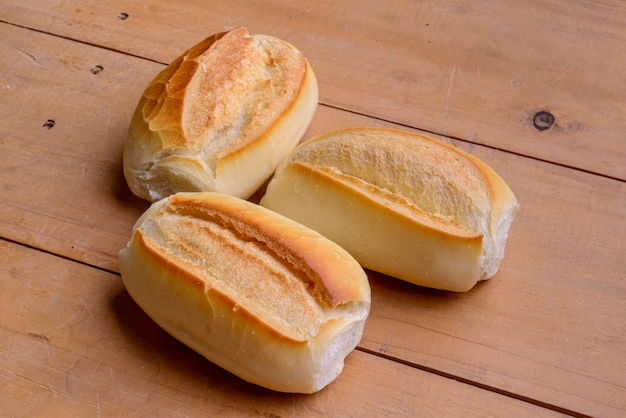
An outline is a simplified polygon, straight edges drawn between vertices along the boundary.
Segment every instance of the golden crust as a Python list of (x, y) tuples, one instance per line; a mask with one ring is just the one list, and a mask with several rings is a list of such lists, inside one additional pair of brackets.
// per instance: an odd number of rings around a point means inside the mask
[[(236, 299), (218, 287), (213, 287), (207, 284), (206, 278), (199, 274), (195, 268), (191, 268), (180, 260), (173, 262), (165, 249), (140, 230), (137, 230), (133, 238), (133, 243), (139, 251), (145, 252), (147, 258), (156, 262), (166, 273), (177, 277), (178, 285), (184, 288), (190, 288), (194, 294), (210, 294), (212, 300), (218, 299), (239, 317), (250, 324), (254, 323), (255, 328), (264, 330), (275, 338), (279, 338), (290, 344), (301, 345), (307, 342), (307, 334), (295, 332), (279, 325), (269, 326), (267, 321), (260, 318), (249, 309), (239, 304)], [(310, 319), (320, 316), (309, 312)], [(311, 324), (317, 325), (312, 319)]]
[(494, 275), (503, 256), (507, 233), (518, 205), (514, 195), (503, 180), (485, 163), (451, 145), (427, 136), (392, 129), (363, 127), (338, 130), (310, 139), (298, 146), (278, 167), (260, 204), (314, 228), (343, 246), (364, 266), (416, 284), (458, 291), (468, 290), (479, 280), (490, 278)]
[(354, 280), (355, 271), (359, 270), (358, 264), (345, 252), (334, 245), (330, 245), (321, 235), (287, 218), (244, 201), (225, 198), (215, 198), (215, 195), (205, 194), (179, 194), (168, 198), (168, 208), (173, 212), (222, 224), (225, 227), (236, 231), (248, 239), (254, 239), (270, 249), (279, 257), (283, 259), (299, 272), (306, 288), (318, 302), (331, 307), (354, 300), (358, 300), (367, 295), (367, 288), (362, 280)]
[(293, 163), (285, 167), (280, 176), (271, 182), (260, 204), (279, 212), (315, 229), (342, 246), (364, 267), (419, 285), (448, 290), (465, 291), (474, 285), (480, 273), (480, 257), (482, 246), (482, 236), (410, 206), (403, 206), (406, 201), (362, 182), (299, 163)]
[(302, 175), (321, 182), (327, 183), (330, 187), (343, 189), (342, 193), (351, 193), (360, 195), (360, 199), (369, 201), (369, 203), (378, 207), (377, 211), (383, 214), (404, 218), (404, 222), (417, 223), (422, 227), (429, 229), (433, 234), (446, 235), (453, 239), (467, 240), (467, 242), (481, 240), (481, 234), (463, 227), (456, 223), (421, 209), (409, 200), (397, 194), (392, 193), (375, 185), (366, 182), (358, 178), (324, 167), (315, 167), (299, 162), (294, 162), (288, 167), (299, 171)]
[[(315, 75), (309, 64), (305, 61), (305, 72), (299, 89), (289, 105), (270, 127), (256, 137), (246, 142), (240, 142), (237, 147), (233, 146), (221, 153), (215, 168), (216, 178), (222, 179), (215, 190), (219, 192), (225, 192), (236, 189), (235, 185), (228, 184), (234, 182), (244, 182), (240, 179), (233, 172), (249, 172), (262, 166), (262, 162), (252, 156), (265, 154), (269, 152), (273, 157), (266, 170), (267, 175), (263, 176), (263, 182), (271, 176), (282, 157), (294, 148), (303, 136), (314, 113), (318, 101), (317, 82)], [(238, 197), (248, 197), (243, 194)], [(250, 167), (254, 167), (251, 171)]]
[[(144, 93), (146, 100), (141, 111), (151, 131), (171, 131), (179, 134), (163, 137), (163, 148), (184, 147), (192, 149), (205, 146), (207, 131), (221, 128), (237, 119), (240, 115), (242, 105), (249, 107), (246, 111), (249, 119), (242, 127), (241, 136), (219, 151), (220, 156), (228, 155), (259, 136), (291, 105), (299, 90), (306, 72), (307, 63), (303, 55), (289, 45), (275, 38), (259, 36), (250, 36), (246, 28), (238, 28), (228, 32), (216, 34), (202, 41), (175, 60), (151, 82)], [(256, 94), (262, 91), (262, 97)]]
[[(297, 144), (311, 121), (317, 105), (317, 81), (305, 57), (293, 46), (277, 38), (265, 35), (250, 35), (245, 28), (238, 28), (228, 32), (216, 34), (202, 41), (181, 55), (154, 78), (145, 90), (138, 104), (128, 132), (124, 154), (124, 172), (131, 190), (139, 196), (152, 202), (179, 191), (217, 191), (245, 198), (253, 194), (273, 172), (279, 160)], [(244, 175), (238, 174), (240, 165), (243, 160), (248, 167)]]
[(177, 194), (153, 204), (136, 223), (133, 236), (119, 256), (122, 279), (128, 292), (143, 310), (170, 334), (218, 365), (248, 381), (271, 389), (288, 392), (313, 393), (330, 383), (342, 371), (344, 358), (358, 345), (370, 307), (370, 288), (364, 270), (343, 249), (307, 228), (257, 205), (234, 197), (213, 193)]
[[(212, 193), (179, 193), (152, 207), (138, 222), (134, 232), (136, 244), (165, 268), (175, 270), (175, 276), (190, 283), (210, 289), (228, 303), (239, 306), (261, 327), (266, 327), (284, 338), (302, 342), (318, 332), (325, 321), (325, 312), (340, 305), (369, 299), (369, 284), (358, 263), (342, 249), (315, 232), (291, 220), (252, 203), (229, 196)], [(289, 316), (289, 326), (282, 320)]]
[(188, 140), (185, 135), (182, 111), (187, 92), (187, 88), (191, 82), (200, 64), (197, 58), (208, 51), (213, 44), (224, 36), (225, 31), (208, 37), (178, 57), (156, 76), (154, 80), (148, 85), (143, 94), (142, 101), (138, 107), (144, 120), (148, 125), (149, 130), (155, 132), (163, 131), (172, 133), (168, 135), (161, 135), (162, 148), (180, 147), (187, 146)]

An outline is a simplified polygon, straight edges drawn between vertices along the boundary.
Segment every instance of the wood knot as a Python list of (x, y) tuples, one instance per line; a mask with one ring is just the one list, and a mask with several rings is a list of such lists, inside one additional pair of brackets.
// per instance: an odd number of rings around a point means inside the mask
[(539, 111), (534, 115), (533, 120), (533, 125), (537, 130), (542, 131), (546, 130), (552, 127), (555, 121), (555, 117), (549, 112), (545, 111)]

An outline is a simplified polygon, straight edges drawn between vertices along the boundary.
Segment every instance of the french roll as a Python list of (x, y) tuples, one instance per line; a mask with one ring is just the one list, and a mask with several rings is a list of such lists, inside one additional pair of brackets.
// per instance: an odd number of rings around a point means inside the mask
[(345, 250), (313, 230), (258, 205), (232, 196), (211, 192), (177, 193), (152, 204), (136, 223), (129, 244), (119, 252), (119, 264), (123, 282), (129, 294), (144, 311), (167, 332), (214, 363), (247, 381), (276, 391), (300, 393), (311, 393), (321, 390), (340, 374), (346, 357), (360, 341), (370, 306), (370, 287), (364, 270)]
[(155, 77), (144, 91), (137, 105), (128, 129), (123, 156), (124, 175), (131, 191), (141, 198), (153, 202), (178, 192), (214, 191), (243, 198), (251, 197), (271, 176), (279, 161), (299, 143), (310, 123), (318, 105), (318, 89), (315, 74), (303, 54), (289, 43), (269, 35), (250, 35), (245, 27), (210, 36), (183, 53)]
[(302, 143), (280, 163), (261, 201), (262, 205), (308, 226), (342, 246), (366, 268), (422, 286), (451, 291), (468, 291), (479, 281), (494, 276), (504, 255), (508, 232), (519, 205), (513, 192), (496, 172), (480, 159), (451, 145), (428, 136), (390, 129), (364, 127), (340, 130), (318, 136)]

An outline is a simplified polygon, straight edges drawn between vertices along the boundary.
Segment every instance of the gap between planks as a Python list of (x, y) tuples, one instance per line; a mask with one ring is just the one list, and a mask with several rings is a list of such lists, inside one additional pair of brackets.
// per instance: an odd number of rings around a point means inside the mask
[[(573, 417), (580, 418), (592, 418), (590, 416), (548, 403), (507, 391), (488, 385), (482, 384), (478, 382), (426, 366), (401, 359), (359, 346), (357, 346), (355, 350), (404, 365), (416, 369), (445, 378), (449, 379), (490, 392), (559, 413)], [(122, 277), (118, 272), (95, 265), (47, 250), (35, 247), (34, 246), (1, 236), (0, 240), (6, 242), (46, 254), (66, 261), (75, 263), (107, 273), (118, 277)]]
[[(343, 107), (337, 106), (320, 101), (319, 105), (357, 115), (381, 122), (386, 123), (390, 123), (400, 127), (419, 130), (423, 132), (467, 143), (471, 145), (480, 145), (486, 148), (537, 161), (542, 162), (596, 176), (624, 183), (626, 180), (616, 177), (569, 165), (548, 160), (513, 151), (497, 147), (482, 143), (478, 143), (472, 140), (443, 134), (435, 131), (425, 129), (418, 126), (414, 126), (399, 122), (371, 115), (366, 113)], [(101, 49), (121, 54), (146, 61), (167, 66), (168, 63), (156, 60), (121, 50), (116, 49), (74, 38), (53, 33), (30, 27), (17, 24), (0, 19), (0, 22), (11, 26), (33, 31), (39, 33)]]
[(393, 124), (400, 127), (418, 130), (422, 132), (470, 144), (470, 146), (479, 145), (485, 148), (515, 156), (560, 167), (603, 178), (617, 181), (626, 184), (626, 180), (620, 178), (565, 164), (552, 161), (509, 150), (497, 147), (483, 143), (479, 143), (471, 140), (444, 134), (435, 131), (429, 130), (395, 121), (390, 120), (345, 108), (321, 102), (319, 104), (323, 106), (360, 116), (366, 117), (370, 119), (385, 123)]
[(357, 346), (356, 350), (388, 360), (392, 361), (429, 373), (437, 375), (441, 377), (446, 378), (484, 390), (524, 402), (559, 413), (578, 418), (592, 418), (591, 416), (544, 402), (508, 391), (500, 389), (496, 387), (479, 383), (469, 379), (464, 378), (451, 374), (432, 368), (384, 354), (380, 352)]

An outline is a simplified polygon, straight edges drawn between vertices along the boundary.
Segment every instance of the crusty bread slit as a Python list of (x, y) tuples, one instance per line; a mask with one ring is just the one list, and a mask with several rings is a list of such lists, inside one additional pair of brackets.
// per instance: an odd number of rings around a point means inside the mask
[(154, 203), (137, 222), (128, 246), (120, 252), (120, 271), (128, 292), (144, 311), (168, 332), (215, 363), (251, 382), (280, 391), (311, 393), (319, 390), (335, 379), (342, 369), (344, 359), (356, 346), (361, 337), (370, 304), (370, 290), (367, 277), (359, 264), (343, 249), (311, 229), (253, 203), (223, 194), (207, 192), (203, 193), (180, 193)]
[(302, 143), (280, 163), (261, 200), (262, 205), (315, 229), (347, 250), (365, 267), (418, 285), (451, 291), (468, 291), (479, 281), (493, 277), (503, 257), (508, 231), (518, 207), (516, 198), (502, 178), (481, 160), (448, 144), (430, 137), (392, 129), (362, 127), (345, 129), (323, 134)]
[(138, 196), (152, 202), (179, 192), (215, 191), (243, 198), (253, 195), (272, 174), (281, 158), (297, 145), (310, 123), (317, 107), (318, 97), (317, 81), (311, 67), (301, 52), (283, 40), (265, 35), (250, 35), (245, 28), (238, 28), (231, 31), (214, 35), (202, 41), (182, 54), (155, 77), (142, 94), (128, 130), (124, 153), (124, 174), (131, 191)]
[[(121, 277), (132, 299), (163, 329), (216, 364), (250, 382), (278, 391), (312, 393), (320, 390), (339, 376), (346, 357), (360, 342), (372, 299), (365, 267), (421, 286), (454, 291), (468, 291), (479, 281), (494, 276), (503, 258), (508, 232), (519, 205), (512, 191), (497, 173), (478, 158), (431, 137), (385, 128), (353, 128), (330, 132), (299, 144), (316, 110), (318, 98), (317, 81), (309, 63), (297, 49), (282, 40), (264, 35), (250, 35), (244, 27), (209, 37), (185, 52), (154, 78), (141, 96), (129, 127), (124, 153), (124, 175), (132, 192), (153, 204), (136, 222), (131, 239), (119, 255)], [(258, 205), (246, 200), (266, 184), (267, 188)]]

